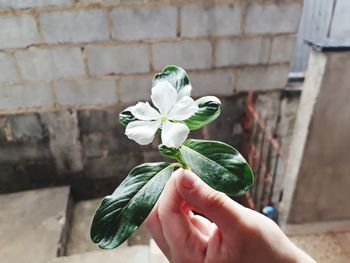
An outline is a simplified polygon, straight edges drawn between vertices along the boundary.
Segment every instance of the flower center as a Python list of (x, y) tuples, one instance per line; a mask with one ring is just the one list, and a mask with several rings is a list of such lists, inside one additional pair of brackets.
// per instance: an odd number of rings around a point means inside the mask
[(161, 116), (160, 119), (161, 122), (163, 122), (167, 120), (166, 116)]

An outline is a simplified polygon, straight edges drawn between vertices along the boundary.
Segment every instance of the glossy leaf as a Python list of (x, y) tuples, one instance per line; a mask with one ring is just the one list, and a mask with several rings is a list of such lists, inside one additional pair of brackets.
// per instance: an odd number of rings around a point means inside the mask
[(131, 112), (130, 108), (132, 107), (129, 107), (127, 108), (121, 112), (119, 114), (119, 121), (123, 126), (127, 126), (128, 123), (133, 121), (138, 120)]
[(163, 144), (160, 144), (158, 147), (159, 150), (161, 154), (168, 157), (173, 158), (178, 160), (179, 158), (180, 153), (178, 148), (174, 147), (169, 147)]
[[(176, 66), (173, 66), (169, 65), (171, 66), (166, 66), (162, 71), (161, 73), (157, 73), (154, 78), (153, 81), (153, 86), (155, 85), (157, 81), (163, 80), (167, 80), (168, 81), (176, 88), (178, 94), (179, 93), (180, 93), (185, 86), (190, 84), (190, 82), (187, 74), (185, 70), (180, 67)], [(188, 96), (190, 95), (189, 93)]]
[(195, 114), (188, 119), (183, 122), (191, 129), (189, 130), (195, 130), (201, 128), (214, 120), (220, 115), (221, 106), (221, 102), (220, 101), (217, 97), (213, 96), (205, 96), (207, 97), (203, 97), (196, 100), (197, 106), (198, 104), (199, 109)]
[(182, 159), (191, 169), (195, 173), (204, 181), (213, 188), (230, 195), (241, 195), (245, 193), (253, 183), (253, 174), (251, 169), (248, 164), (239, 152), (231, 146), (221, 142), (215, 141), (197, 140), (189, 139), (180, 147), (181, 157)]
[(111, 249), (117, 247), (132, 235), (148, 216), (159, 197), (163, 189), (165, 184), (170, 177), (173, 171), (174, 164), (161, 162), (157, 163), (145, 163), (134, 168), (127, 177), (113, 193), (112, 195), (105, 197), (96, 212), (92, 223), (90, 235), (93, 242), (98, 244), (100, 248), (107, 249)]

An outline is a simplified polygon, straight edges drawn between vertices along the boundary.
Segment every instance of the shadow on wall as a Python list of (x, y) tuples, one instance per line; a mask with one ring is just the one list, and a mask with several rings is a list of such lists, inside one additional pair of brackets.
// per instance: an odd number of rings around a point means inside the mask
[[(119, 183), (133, 167), (143, 162), (149, 162), (167, 159), (159, 155), (159, 153), (155, 148), (158, 144), (156, 140), (153, 145), (141, 146), (129, 140), (124, 134), (124, 128), (117, 121), (117, 117), (122, 108), (110, 108), (108, 109), (98, 109), (71, 111), (41, 112), (25, 113), (3, 116), (0, 120), (0, 189), (1, 193), (10, 192), (53, 185), (72, 184), (76, 198), (83, 198), (101, 196), (112, 192)], [(190, 133), (193, 138), (208, 138), (224, 141), (238, 148), (242, 140), (241, 120), (245, 112), (245, 94), (222, 98), (222, 113), (216, 121), (204, 129)]]

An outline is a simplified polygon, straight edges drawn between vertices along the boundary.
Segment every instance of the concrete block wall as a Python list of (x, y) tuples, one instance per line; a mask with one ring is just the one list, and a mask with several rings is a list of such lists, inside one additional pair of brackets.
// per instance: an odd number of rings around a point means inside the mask
[[(179, 65), (190, 71), (200, 85), (194, 87), (198, 94), (209, 93), (224, 95), (229, 95), (250, 89), (261, 90), (281, 88), (285, 85), (288, 72), (288, 66), (295, 40), (294, 36), (297, 29), (301, 8), (301, 1), (239, 1), (235, 0), (213, 1), (120, 1), (106, 0), (95, 1), (51, 0), (13, 1), (1, 0), (0, 5), (0, 92), (0, 112), (11, 112), (15, 110), (33, 108), (57, 109), (74, 106), (114, 105), (131, 102), (123, 91), (133, 92), (129, 89), (130, 84), (124, 79), (133, 79), (134, 89), (138, 94), (136, 99), (148, 99), (149, 90), (142, 81), (148, 78), (168, 64)], [(199, 80), (211, 76), (218, 81), (219, 85)], [(45, 97), (31, 102), (32, 92), (40, 94)], [(99, 99), (95, 97), (99, 88), (104, 91), (98, 92)], [(22, 93), (23, 89), (33, 91)]]
[[(35, 184), (31, 178), (32, 174), (50, 174), (49, 183), (79, 182), (83, 178), (85, 189), (93, 188), (98, 192), (101, 185), (110, 185), (106, 178), (112, 178), (116, 182), (126, 175), (126, 170), (144, 160), (153, 158), (155, 152), (152, 147), (141, 148), (126, 141), (122, 128), (117, 126), (117, 115), (120, 110), (136, 101), (149, 99), (152, 76), (169, 63), (184, 67), (189, 73), (192, 83), (194, 96), (217, 95), (231, 103), (244, 101), (242, 94), (250, 89), (261, 92), (282, 90), (286, 83), (290, 58), (293, 50), (302, 4), (302, 0), (181, 0), (177, 1), (151, 0), (0, 0), (0, 162), (1, 178), (2, 192), (15, 190), (15, 185), (9, 183), (15, 176), (24, 176), (25, 188)], [(226, 120), (229, 124), (220, 126), (220, 133), (234, 143), (239, 145), (239, 122), (244, 110), (243, 102), (239, 106), (227, 105), (219, 122)], [(24, 119), (28, 119), (20, 127), (25, 136), (19, 138), (15, 137), (18, 127), (12, 123)], [(199, 137), (217, 136), (218, 132), (210, 132), (214, 127), (195, 133)], [(8, 154), (22, 148), (24, 149), (15, 160), (9, 161)], [(31, 170), (26, 166), (28, 162), (46, 164)], [(27, 129), (37, 131), (40, 136), (28, 133)], [(92, 184), (91, 178), (100, 180), (100, 184)], [(235, 106), (236, 113), (229, 112)], [(127, 167), (119, 163), (128, 163)]]

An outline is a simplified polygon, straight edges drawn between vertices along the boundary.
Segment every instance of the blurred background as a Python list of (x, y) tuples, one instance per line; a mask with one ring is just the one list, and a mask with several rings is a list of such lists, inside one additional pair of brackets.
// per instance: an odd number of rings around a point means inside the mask
[(210, 125), (190, 135), (194, 138), (215, 139), (229, 143), (241, 151), (254, 170), (255, 183), (250, 192), (236, 200), (249, 207), (265, 214), (277, 222), (298, 246), (304, 249), (320, 262), (350, 262), (350, 138), (350, 86), (350, 2), (346, 0), (73, 0), (0, 0), (0, 262), (57, 262), (165, 262), (164, 258), (143, 227), (120, 248), (112, 251), (101, 251), (92, 244), (89, 238), (89, 229), (93, 214), (103, 196), (111, 193), (135, 166), (144, 162), (164, 161), (157, 151), (158, 140), (152, 145), (141, 146), (127, 139), (124, 134), (124, 129), (118, 122), (118, 115), (121, 110), (138, 101), (149, 100), (152, 77), (168, 64), (181, 66), (188, 72), (193, 89), (192, 96), (217, 95), (222, 101), (222, 115)]

